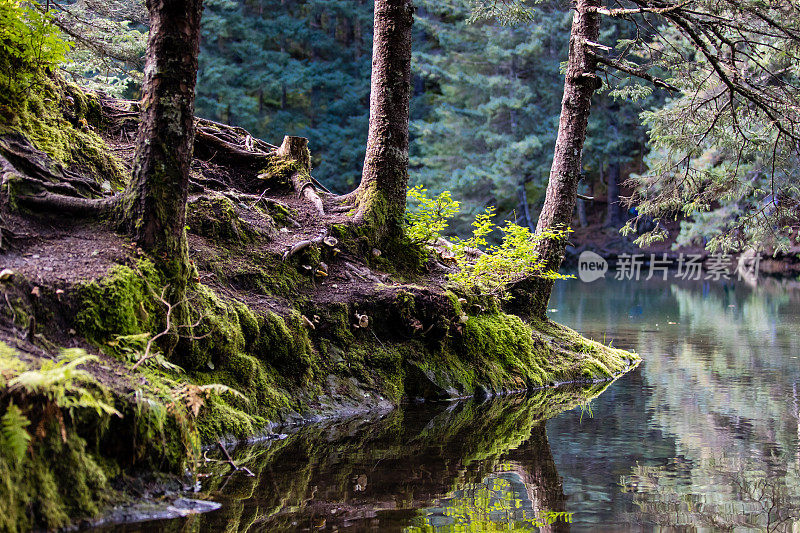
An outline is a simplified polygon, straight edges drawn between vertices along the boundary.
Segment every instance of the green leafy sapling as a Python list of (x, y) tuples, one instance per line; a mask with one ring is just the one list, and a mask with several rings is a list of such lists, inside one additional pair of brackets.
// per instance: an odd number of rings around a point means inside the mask
[[(563, 239), (571, 230), (567, 228), (559, 231), (549, 230), (534, 234), (527, 228), (509, 221), (499, 227), (495, 224), (496, 210), (491, 206), (474, 218), (472, 235), (465, 240), (454, 236), (442, 246), (440, 239), (442, 232), (448, 228), (449, 222), (459, 211), (459, 202), (453, 200), (448, 190), (432, 199), (428, 197), (426, 189), (418, 186), (409, 190), (410, 205), (406, 215), (406, 231), (409, 238), (418, 243), (428, 245), (455, 262), (455, 268), (447, 275), (450, 281), (467, 288), (476, 288), (482, 292), (505, 297), (507, 285), (519, 279), (532, 276), (553, 279), (567, 277), (546, 269), (536, 250), (536, 245), (543, 239)], [(499, 244), (490, 244), (490, 237), (498, 229), (502, 236)]]
[(440, 238), (442, 233), (448, 228), (450, 219), (460, 211), (460, 203), (452, 199), (449, 191), (444, 191), (432, 200), (427, 195), (427, 190), (420, 186), (416, 186), (409, 189), (407, 193), (407, 198), (412, 205), (406, 212), (406, 234), (410, 240), (418, 244), (425, 244), (432, 245)]
[(29, 89), (45, 70), (54, 68), (61, 63), (70, 46), (62, 40), (57, 29), (52, 23), (49, 16), (35, 1), (23, 2), (16, 0), (0, 0), (0, 80), (5, 93), (4, 98), (15, 97)]

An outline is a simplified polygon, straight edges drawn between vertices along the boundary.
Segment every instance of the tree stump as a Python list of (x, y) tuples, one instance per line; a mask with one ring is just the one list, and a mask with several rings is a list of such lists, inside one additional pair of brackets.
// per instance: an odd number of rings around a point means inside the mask
[(316, 191), (316, 187), (310, 176), (310, 153), (308, 147), (308, 139), (302, 137), (286, 136), (275, 154), (279, 157), (296, 161), (299, 165), (301, 170), (293, 174), (291, 178), (292, 183), (299, 196), (304, 198), (313, 205), (318, 214), (324, 215), (324, 210), (323, 203)]
[(283, 142), (276, 152), (276, 156), (295, 160), (306, 172), (310, 172), (311, 167), (310, 162), (310, 152), (308, 148), (308, 138), (292, 136), (285, 136)]

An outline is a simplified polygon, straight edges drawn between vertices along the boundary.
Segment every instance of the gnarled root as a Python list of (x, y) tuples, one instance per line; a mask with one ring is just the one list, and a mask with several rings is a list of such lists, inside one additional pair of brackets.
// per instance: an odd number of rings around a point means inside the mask
[(323, 202), (316, 191), (317, 183), (310, 175), (310, 154), (308, 148), (308, 139), (301, 137), (285, 136), (281, 145), (275, 153), (277, 157), (290, 160), (294, 160), (299, 166), (300, 170), (292, 175), (291, 180), (294, 188), (300, 196), (312, 204), (320, 216), (325, 214)]
[(292, 175), (292, 183), (299, 196), (303, 198), (307, 201), (312, 204), (319, 215), (324, 215), (324, 208), (323, 203), (316, 191), (313, 182), (309, 179), (309, 175), (303, 172), (299, 172)]
[(35, 195), (22, 196), (16, 197), (16, 201), (28, 208), (39, 211), (50, 210), (54, 210), (63, 213), (91, 217), (96, 217), (111, 213), (119, 203), (121, 196), (117, 196), (105, 198), (93, 199), (70, 196), (46, 192)]

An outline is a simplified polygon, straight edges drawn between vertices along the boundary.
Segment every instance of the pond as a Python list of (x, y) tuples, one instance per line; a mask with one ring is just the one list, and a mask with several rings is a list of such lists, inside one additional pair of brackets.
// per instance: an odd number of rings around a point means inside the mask
[(234, 450), (234, 459), (256, 475), (228, 474), (226, 465), (217, 463), (203, 483), (213, 499), (223, 504), (218, 511), (175, 520), (113, 527), (114, 531), (363, 531), (429, 532), (534, 530), (557, 531), (633, 531), (758, 530), (791, 531), (800, 525), (800, 291), (790, 283), (768, 282), (757, 289), (735, 284), (597, 281), (590, 283), (559, 281), (550, 304), (552, 318), (592, 338), (641, 353), (644, 363), (615, 383), (583, 389), (550, 390), (489, 401), (417, 406), (334, 423), (304, 427), (281, 438)]

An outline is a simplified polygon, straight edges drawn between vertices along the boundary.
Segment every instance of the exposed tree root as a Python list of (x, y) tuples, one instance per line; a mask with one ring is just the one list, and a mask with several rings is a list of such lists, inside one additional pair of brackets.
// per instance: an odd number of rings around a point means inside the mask
[(323, 203), (316, 191), (314, 183), (310, 180), (310, 176), (302, 171), (297, 173), (293, 174), (291, 180), (294, 187), (298, 192), (298, 196), (303, 198), (313, 205), (320, 216), (325, 214)]
[(288, 250), (283, 254), (282, 260), (285, 261), (294, 255), (307, 248), (313, 244), (322, 244), (327, 236), (327, 229), (325, 229), (316, 237), (312, 239), (303, 240), (296, 243)]
[(0, 171), (4, 175), (15, 174), (27, 180), (36, 184), (41, 188), (55, 193), (81, 195), (102, 195), (102, 190), (94, 179), (63, 168), (55, 163), (47, 154), (37, 149), (24, 137), (20, 135), (13, 134), (0, 137)]
[(19, 196), (16, 200), (21, 204), (27, 207), (38, 211), (53, 210), (63, 213), (84, 216), (101, 216), (113, 212), (120, 200), (122, 196), (95, 199), (76, 197), (46, 192), (35, 195)]
[(291, 176), (291, 181), (294, 188), (300, 197), (312, 204), (319, 215), (325, 215), (324, 204), (316, 191), (317, 183), (319, 183), (310, 176), (310, 155), (308, 149), (308, 139), (300, 137), (286, 136), (281, 145), (275, 153), (276, 157), (295, 161), (301, 169)]

